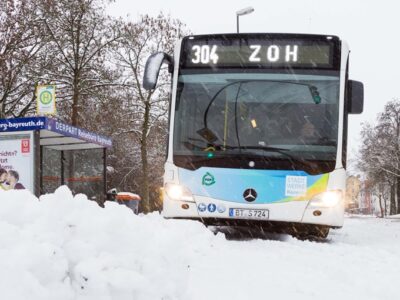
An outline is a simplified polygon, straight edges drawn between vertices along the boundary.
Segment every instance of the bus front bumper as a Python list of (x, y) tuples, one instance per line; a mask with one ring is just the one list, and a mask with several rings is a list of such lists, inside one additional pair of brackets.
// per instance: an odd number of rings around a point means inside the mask
[[(282, 203), (264, 204), (256, 204), (238, 203), (214, 199), (206, 197), (195, 196), (194, 201), (179, 201), (170, 199), (165, 195), (163, 205), (163, 216), (167, 218), (192, 219), (201, 221), (207, 225), (236, 226), (246, 226), (238, 224), (258, 224), (268, 226), (282, 222), (324, 225), (331, 227), (339, 227), (343, 226), (344, 216), (344, 210), (343, 201), (332, 207), (321, 207), (309, 205), (310, 201), (294, 201)], [(268, 218), (260, 220), (238, 218), (230, 216), (230, 209), (259, 209), (268, 211)]]

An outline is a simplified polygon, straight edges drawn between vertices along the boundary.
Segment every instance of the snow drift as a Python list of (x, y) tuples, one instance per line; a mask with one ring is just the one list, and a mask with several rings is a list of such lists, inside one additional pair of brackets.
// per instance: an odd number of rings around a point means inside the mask
[[(187, 279), (185, 274), (193, 248), (203, 248), (216, 238), (200, 224), (195, 222), (188, 222), (183, 226), (177, 221), (167, 222), (157, 214), (140, 217), (136, 216), (127, 208), (114, 203), (107, 203), (105, 209), (101, 209), (96, 203), (87, 200), (86, 196), (80, 195), (73, 197), (67, 187), (61, 187), (55, 193), (40, 197), (40, 201), (27, 191), (16, 191), (0, 192), (0, 293), (2, 299), (72, 299), (77, 298), (84, 299), (172, 299), (181, 296), (181, 284)], [(189, 236), (191, 241), (187, 243)]]
[(16, 191), (0, 192), (0, 299), (231, 299), (264, 299), (268, 297), (284, 299), (294, 298), (299, 299), (339, 299), (393, 299), (398, 296), (397, 285), (390, 281), (398, 279), (400, 267), (400, 224), (399, 220), (349, 219), (343, 230), (334, 231), (330, 241), (326, 243), (304, 242), (285, 236), (269, 240), (229, 241), (221, 234), (215, 235), (198, 222), (165, 220), (158, 213), (136, 216), (127, 207), (108, 202), (104, 210), (83, 195), (73, 196), (67, 187), (61, 187), (54, 193), (40, 197), (40, 201), (27, 191)]

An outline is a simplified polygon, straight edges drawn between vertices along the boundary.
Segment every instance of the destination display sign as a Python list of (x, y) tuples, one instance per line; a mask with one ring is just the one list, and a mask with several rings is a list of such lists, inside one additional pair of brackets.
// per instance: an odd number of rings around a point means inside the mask
[(299, 38), (258, 36), (250, 35), (233, 36), (229, 35), (212, 36), (195, 36), (184, 39), (183, 50), (183, 57), (181, 57), (182, 67), (187, 68), (244, 67), (256, 67), (277, 68), (281, 67), (302, 68), (314, 68), (333, 69), (339, 59), (334, 53), (338, 53), (337, 48), (338, 41), (336, 37), (324, 37), (315, 38), (315, 36)]

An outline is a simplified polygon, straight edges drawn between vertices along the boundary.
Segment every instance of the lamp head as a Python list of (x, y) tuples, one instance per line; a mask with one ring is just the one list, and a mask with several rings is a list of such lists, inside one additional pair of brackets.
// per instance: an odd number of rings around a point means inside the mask
[(252, 7), (249, 7), (242, 9), (236, 12), (237, 16), (241, 16), (249, 14), (253, 12), (254, 10), (254, 8)]

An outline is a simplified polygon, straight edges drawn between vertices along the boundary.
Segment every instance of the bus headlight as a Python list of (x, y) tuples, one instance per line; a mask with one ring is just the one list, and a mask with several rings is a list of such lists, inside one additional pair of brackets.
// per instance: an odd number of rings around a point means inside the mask
[(335, 191), (329, 191), (321, 193), (316, 195), (310, 200), (309, 205), (309, 206), (316, 207), (333, 207), (337, 205), (342, 199), (342, 191), (338, 190), (333, 190)]
[(172, 183), (166, 183), (165, 186), (165, 191), (168, 197), (173, 200), (193, 201), (194, 201), (193, 196), (190, 190), (187, 188), (178, 184)]

